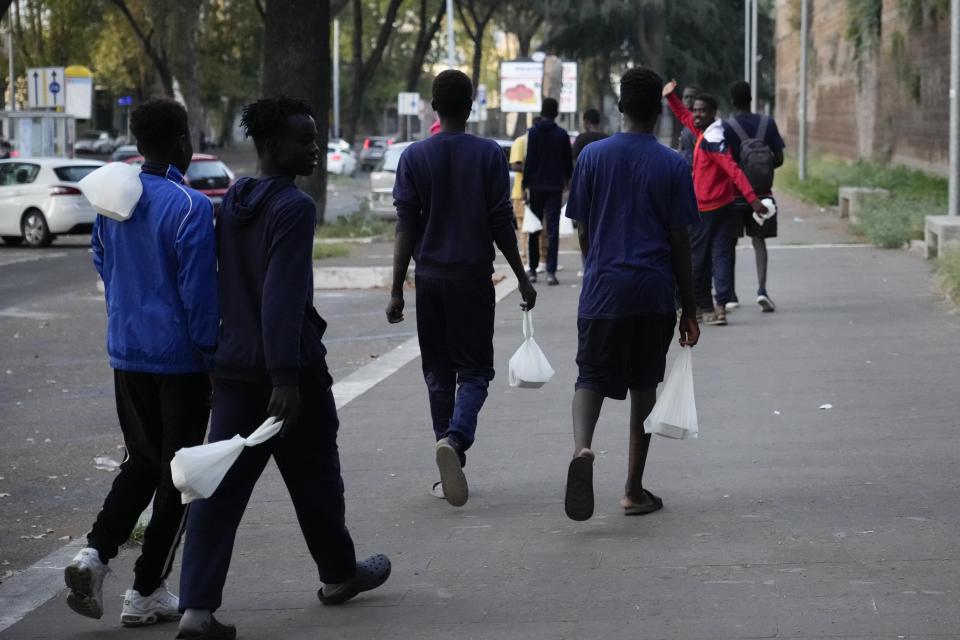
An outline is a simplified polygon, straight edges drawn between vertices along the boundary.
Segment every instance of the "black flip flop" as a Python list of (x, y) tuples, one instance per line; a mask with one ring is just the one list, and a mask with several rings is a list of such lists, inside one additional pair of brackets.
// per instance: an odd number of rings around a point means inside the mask
[(326, 585), (318, 591), (318, 597), (323, 604), (330, 606), (343, 604), (360, 593), (372, 590), (384, 584), (390, 576), (392, 567), (389, 558), (382, 554), (377, 554), (357, 563), (355, 576), (350, 581), (336, 585)]
[(565, 499), (565, 513), (571, 519), (577, 521), (585, 521), (592, 517), (594, 509), (594, 497), (592, 481), (594, 456), (584, 455), (578, 455), (571, 460), (568, 470)]
[(643, 491), (646, 496), (650, 499), (650, 503), (640, 504), (632, 504), (628, 507), (623, 507), (624, 511), (624, 515), (631, 516), (644, 515), (652, 513), (663, 508), (663, 502), (661, 499), (645, 489)]

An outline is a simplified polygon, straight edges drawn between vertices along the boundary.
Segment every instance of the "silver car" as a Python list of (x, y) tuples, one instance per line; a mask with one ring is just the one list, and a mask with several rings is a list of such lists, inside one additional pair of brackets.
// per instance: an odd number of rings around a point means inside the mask
[(411, 142), (392, 144), (385, 152), (382, 158), (370, 175), (371, 190), (370, 199), (370, 209), (372, 213), (379, 216), (390, 217), (395, 216), (392, 193), (396, 178), (396, 174), (401, 155), (406, 148), (410, 146)]
[(57, 234), (90, 233), (97, 214), (76, 185), (81, 179), (105, 163), (94, 160), (75, 160), (55, 158), (16, 158), (0, 160), (0, 236), (7, 245), (25, 244), (35, 248), (48, 246)]

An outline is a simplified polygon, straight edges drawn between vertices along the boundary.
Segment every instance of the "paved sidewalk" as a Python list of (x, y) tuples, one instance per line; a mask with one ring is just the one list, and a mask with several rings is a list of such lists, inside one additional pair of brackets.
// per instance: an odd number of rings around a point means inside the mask
[[(341, 608), (323, 608), (316, 599), (317, 579), (280, 477), (272, 465), (264, 475), (242, 526), (220, 619), (238, 624), (241, 638), (435, 639), (503, 638), (703, 639), (738, 638), (957, 638), (960, 627), (960, 441), (957, 430), (960, 402), (955, 381), (960, 353), (960, 323), (930, 292), (928, 264), (904, 251), (808, 247), (772, 249), (770, 290), (779, 312), (763, 316), (751, 303), (733, 314), (728, 328), (706, 327), (694, 361), (702, 437), (697, 441), (653, 441), (646, 484), (666, 501), (662, 513), (626, 519), (618, 509), (626, 469), (627, 403), (609, 402), (595, 438), (597, 513), (589, 523), (571, 523), (562, 513), (563, 482), (572, 444), (569, 409), (575, 375), (576, 256), (564, 255), (563, 287), (540, 287), (536, 337), (559, 373), (542, 391), (508, 389), (505, 363), (521, 339), (516, 293), (499, 305), (496, 341), (498, 372), (467, 467), (472, 498), (457, 510), (427, 493), (435, 477), (426, 395), (416, 360), (342, 410), (341, 444), (350, 523), (360, 554), (386, 552), (394, 562), (393, 576), (383, 588)], [(5, 632), (0, 638), (173, 638), (175, 624), (128, 632), (117, 626), (122, 593), (132, 580), (130, 552), (114, 563), (103, 621), (91, 621), (71, 614), (60, 595)], [(812, 236), (784, 234), (783, 242), (849, 242), (833, 222), (796, 203), (784, 203), (783, 216), (803, 218)], [(737, 269), (741, 300), (749, 301), (755, 278), (751, 253), (741, 251)]]

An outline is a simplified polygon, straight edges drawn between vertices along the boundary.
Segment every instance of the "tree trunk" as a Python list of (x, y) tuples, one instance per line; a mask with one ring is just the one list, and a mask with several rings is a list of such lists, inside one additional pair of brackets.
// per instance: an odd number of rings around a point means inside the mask
[(264, 21), (262, 92), (266, 96), (288, 95), (306, 100), (313, 109), (318, 132), (318, 143), (321, 149), (320, 162), (313, 175), (299, 180), (300, 187), (313, 198), (316, 204), (318, 224), (324, 221), (327, 182), (326, 163), (330, 93), (330, 25), (329, 2), (310, 0), (283, 0), (267, 2)]
[(475, 91), (479, 84), (481, 72), (483, 53), (483, 38), (486, 25), (485, 23), (477, 27), (477, 39), (473, 41), (474, 47), (472, 61), (472, 75), (471, 77)]
[(187, 110), (193, 146), (196, 152), (201, 152), (201, 134), (204, 130), (203, 106), (198, 65), (197, 45), (198, 27), (200, 16), (201, 0), (177, 0), (172, 26), (171, 41), (174, 36), (180, 45), (176, 50), (174, 63), (177, 77)]
[(408, 69), (406, 84), (406, 91), (411, 92), (416, 91), (422, 75), (424, 62), (443, 20), (445, 13), (445, 0), (440, 0), (436, 14), (430, 19), (426, 11), (427, 5), (427, 0), (421, 0), (421, 7), (420, 16), (421, 22), (417, 42)]

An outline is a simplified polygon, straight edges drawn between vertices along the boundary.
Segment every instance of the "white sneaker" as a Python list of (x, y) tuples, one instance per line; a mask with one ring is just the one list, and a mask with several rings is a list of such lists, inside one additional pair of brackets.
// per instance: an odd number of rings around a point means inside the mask
[(70, 590), (67, 599), (68, 606), (78, 614), (95, 619), (100, 619), (103, 614), (102, 588), (104, 579), (111, 571), (100, 559), (98, 551), (88, 547), (81, 550), (64, 570), (65, 584)]
[(541, 262), (538, 266), (536, 270), (537, 273), (544, 273), (546, 270), (545, 263)]
[(179, 598), (168, 590), (165, 583), (149, 595), (144, 597), (135, 589), (128, 589), (125, 594), (123, 607), (121, 615), (121, 624), (125, 626), (146, 626), (162, 621), (178, 620), (181, 616), (179, 609)]
[(740, 306), (739, 302), (733, 301), (725, 303), (725, 310), (728, 311), (732, 311), (740, 308)]

